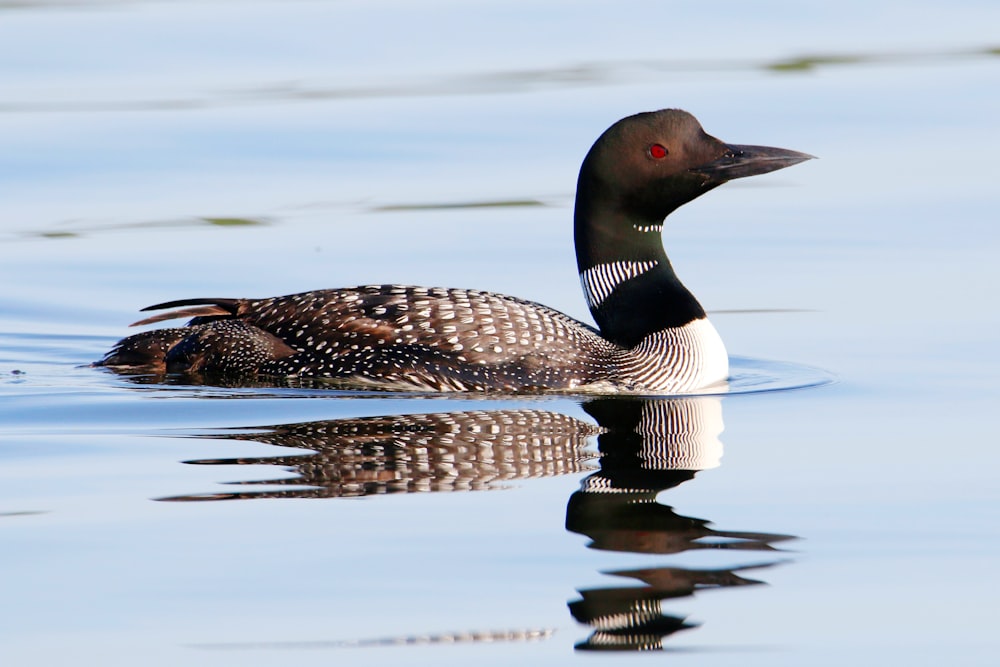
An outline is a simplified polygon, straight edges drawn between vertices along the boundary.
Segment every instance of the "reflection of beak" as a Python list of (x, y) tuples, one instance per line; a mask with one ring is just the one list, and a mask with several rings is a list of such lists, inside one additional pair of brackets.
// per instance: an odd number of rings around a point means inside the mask
[(809, 159), (815, 159), (812, 155), (785, 149), (761, 146), (727, 144), (727, 151), (723, 156), (706, 164), (691, 169), (690, 171), (709, 176), (711, 182), (720, 183), (739, 178), (763, 174), (794, 165)]

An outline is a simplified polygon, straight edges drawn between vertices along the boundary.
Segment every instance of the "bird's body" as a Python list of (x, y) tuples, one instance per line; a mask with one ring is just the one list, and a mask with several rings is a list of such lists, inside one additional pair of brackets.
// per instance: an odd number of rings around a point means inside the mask
[(266, 299), (188, 299), (150, 307), (179, 309), (136, 323), (145, 324), (183, 316), (195, 316), (188, 326), (140, 333), (121, 340), (99, 365), (130, 371), (193, 374), (213, 378), (324, 378), (345, 387), (441, 391), (538, 391), (684, 393), (724, 383), (729, 369), (724, 344), (695, 298), (676, 278), (659, 238), (663, 220), (673, 209), (727, 180), (796, 164), (810, 156), (780, 149), (727, 145), (704, 133), (695, 119), (684, 111), (666, 110), (629, 117), (613, 125), (594, 145), (583, 164), (577, 189), (575, 239), (582, 286), (598, 330), (544, 305), (485, 291), (390, 285), (320, 290)]

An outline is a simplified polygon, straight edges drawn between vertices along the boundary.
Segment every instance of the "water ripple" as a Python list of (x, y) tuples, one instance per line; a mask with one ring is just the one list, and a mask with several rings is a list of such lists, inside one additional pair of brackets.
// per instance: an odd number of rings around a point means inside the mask
[(295, 102), (521, 93), (655, 81), (673, 76), (710, 72), (722, 73), (761, 72), (776, 74), (810, 73), (820, 68), (854, 66), (914, 65), (964, 63), (971, 59), (993, 58), (1000, 55), (1000, 46), (983, 46), (978, 48), (944, 51), (909, 52), (804, 54), (779, 59), (627, 60), (615, 62), (582, 62), (561, 67), (493, 71), (408, 78), (404, 81), (386, 80), (364, 85), (345, 85), (334, 82), (295, 79), (266, 81), (240, 88), (228, 86), (207, 93), (185, 92), (143, 98), (49, 99), (15, 99), (0, 103), (0, 113), (71, 113), (161, 111), (184, 111)]

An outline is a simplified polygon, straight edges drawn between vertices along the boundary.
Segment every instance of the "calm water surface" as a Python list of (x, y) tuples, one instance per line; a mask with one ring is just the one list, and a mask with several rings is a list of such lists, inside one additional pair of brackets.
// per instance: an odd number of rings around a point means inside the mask
[[(0, 3), (0, 497), (0, 656), (5, 664), (269, 665), (307, 661), (468, 665), (618, 663), (645, 648), (647, 660), (694, 665), (995, 664), (1000, 507), (997, 465), (999, 227), (995, 157), (1000, 151), (1000, 6), (983, 1), (718, 4), (509, 2), (500, 3), (208, 2)], [(672, 215), (664, 238), (675, 267), (713, 316), (734, 358), (734, 392), (727, 396), (648, 400), (353, 395), (306, 388), (223, 388), (152, 384), (85, 367), (122, 335), (144, 305), (181, 297), (269, 295), (376, 281), (489, 289), (531, 298), (587, 320), (570, 242), (573, 187), (580, 160), (600, 131), (625, 114), (667, 106), (685, 107), (725, 141), (786, 146), (822, 158), (790, 170), (727, 186)]]

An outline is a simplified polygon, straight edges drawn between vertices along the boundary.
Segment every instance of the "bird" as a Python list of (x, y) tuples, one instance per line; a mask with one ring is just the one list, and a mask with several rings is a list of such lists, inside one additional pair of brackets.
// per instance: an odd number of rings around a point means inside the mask
[(150, 306), (142, 311), (168, 310), (132, 324), (145, 325), (183, 317), (193, 317), (185, 326), (147, 331), (123, 338), (96, 365), (124, 373), (186, 376), (212, 382), (284, 383), (311, 378), (330, 388), (439, 392), (682, 394), (724, 388), (730, 370), (726, 347), (696, 297), (679, 281), (660, 239), (665, 218), (678, 207), (731, 180), (771, 172), (813, 158), (806, 153), (765, 146), (728, 144), (708, 134), (694, 116), (680, 109), (663, 109), (624, 117), (601, 134), (585, 156), (578, 177), (574, 214), (574, 246), (583, 293), (596, 327), (535, 302), (488, 291), (389, 284), (318, 290), (270, 298), (199, 298), (175, 300)]

